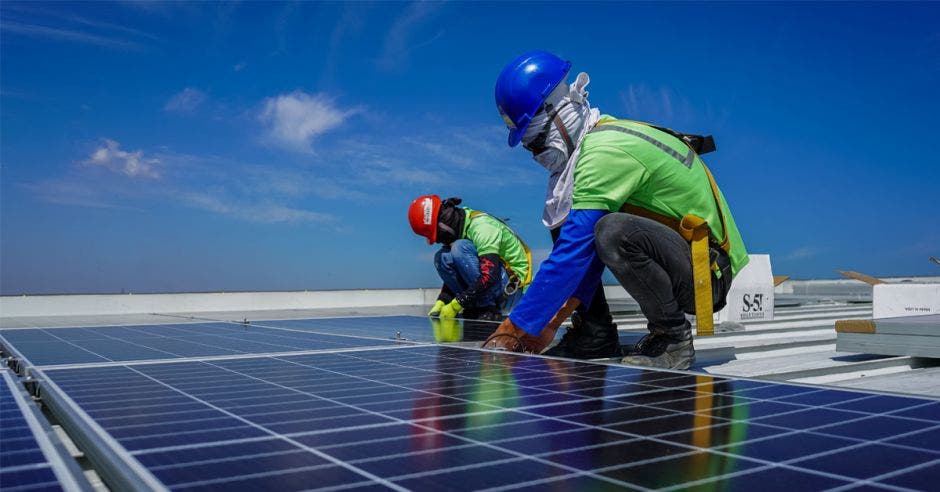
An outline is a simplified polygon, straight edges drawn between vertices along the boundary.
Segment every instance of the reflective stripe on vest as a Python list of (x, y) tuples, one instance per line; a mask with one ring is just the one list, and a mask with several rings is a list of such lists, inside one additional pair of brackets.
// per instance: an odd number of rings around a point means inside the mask
[(616, 126), (606, 126), (600, 127), (600, 125), (610, 121), (606, 121), (598, 124), (590, 133), (605, 131), (617, 131), (631, 135), (642, 139), (652, 144), (668, 154), (690, 169), (694, 162), (695, 154), (694, 150), (690, 148), (688, 153), (684, 156), (677, 152), (669, 146), (650, 136), (641, 132), (632, 129)]

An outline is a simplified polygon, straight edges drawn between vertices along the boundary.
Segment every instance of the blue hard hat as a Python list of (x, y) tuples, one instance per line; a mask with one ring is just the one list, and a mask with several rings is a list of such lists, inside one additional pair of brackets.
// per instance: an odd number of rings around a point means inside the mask
[(510, 131), (508, 141), (509, 147), (517, 146), (531, 121), (552, 91), (566, 78), (571, 66), (571, 62), (564, 60), (553, 54), (545, 51), (536, 50), (524, 53), (507, 64), (500, 73), (495, 86), (495, 96), (497, 108)]

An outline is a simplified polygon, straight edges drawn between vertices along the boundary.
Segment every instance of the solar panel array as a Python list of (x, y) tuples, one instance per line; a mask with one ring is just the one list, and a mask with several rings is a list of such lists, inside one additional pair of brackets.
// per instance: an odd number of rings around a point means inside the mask
[(28, 405), (22, 390), (18, 388), (9, 371), (0, 369), (0, 488), (6, 492), (27, 491), (81, 490), (88, 486), (65, 464), (71, 457), (64, 458), (49, 436), (51, 430), (36, 416)]
[[(886, 490), (930, 490), (940, 476), (940, 401), (847, 391), (483, 351), (466, 347), (401, 342), (384, 338), (385, 332), (418, 329), (410, 317), (325, 320), (274, 327), (203, 323), (183, 326), (45, 330), (3, 330), (0, 335), (30, 362), (44, 399), (55, 400), (54, 411), (82, 416), (70, 423), (108, 436), (95, 444), (129, 465), (120, 469), (133, 476), (121, 483), (154, 483), (176, 490), (268, 488), (278, 490), (372, 488), (406, 490), (442, 489), (639, 490), (816, 490), (864, 487)], [(90, 350), (103, 359), (63, 366), (55, 359)], [(272, 342), (291, 345), (290, 351), (241, 344)], [(345, 339), (345, 346), (330, 347), (323, 340)], [(356, 341), (356, 332), (384, 335)], [(203, 347), (211, 357), (185, 356)], [(154, 355), (142, 348), (172, 353)], [(111, 341), (128, 341), (134, 349)]]
[(254, 321), (254, 325), (312, 332), (401, 339), (412, 341), (427, 342), (444, 341), (448, 342), (467, 341), (483, 341), (493, 332), (498, 323), (488, 321), (466, 320), (441, 320), (434, 318), (414, 316), (377, 316), (372, 317), (338, 318), (320, 318), (265, 320)]
[(397, 340), (346, 336), (344, 335), (269, 328), (255, 325), (217, 322), (188, 324), (27, 329), (0, 330), (0, 342), (17, 350), (31, 365), (40, 366), (198, 357), (345, 349), (351, 348), (396, 345)]

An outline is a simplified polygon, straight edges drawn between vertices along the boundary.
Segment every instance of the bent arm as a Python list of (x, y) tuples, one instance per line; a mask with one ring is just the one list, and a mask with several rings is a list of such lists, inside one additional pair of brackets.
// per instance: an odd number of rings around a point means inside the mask
[(565, 311), (560, 311), (572, 297), (586, 305), (590, 304), (604, 267), (597, 255), (594, 242), (594, 226), (600, 218), (607, 214), (607, 210), (587, 210), (579, 209), (571, 211), (565, 223), (548, 259), (543, 262), (532, 283), (520, 302), (513, 310), (510, 316), (512, 323), (531, 335), (538, 335), (558, 315)]

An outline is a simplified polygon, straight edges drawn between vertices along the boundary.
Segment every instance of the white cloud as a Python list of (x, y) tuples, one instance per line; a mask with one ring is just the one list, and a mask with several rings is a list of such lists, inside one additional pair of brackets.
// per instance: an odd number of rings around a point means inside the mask
[(625, 116), (631, 119), (636, 119), (662, 125), (677, 127), (683, 127), (689, 125), (697, 125), (707, 122), (711, 132), (717, 131), (728, 117), (727, 110), (713, 105), (708, 99), (693, 101), (677, 90), (666, 86), (652, 87), (642, 84), (632, 84), (620, 92), (620, 99), (626, 111)]
[(379, 68), (386, 70), (391, 70), (403, 65), (411, 51), (419, 47), (429, 44), (441, 36), (442, 32), (438, 31), (434, 36), (421, 42), (412, 44), (411, 38), (414, 31), (421, 27), (424, 21), (432, 17), (435, 12), (440, 9), (440, 5), (431, 2), (415, 1), (394, 21), (384, 40), (384, 47), (382, 56), (378, 61)]
[[(205, 156), (175, 153), (165, 148), (148, 151), (126, 152), (117, 141), (107, 139), (84, 160), (76, 161), (65, 175), (20, 185), (41, 201), (64, 205), (142, 211), (169, 206), (189, 208), (252, 223), (301, 225), (310, 224), (326, 227), (336, 233), (344, 229), (337, 217), (329, 212), (312, 210), (308, 207), (330, 207), (321, 200), (365, 200), (370, 196), (354, 189), (359, 180), (338, 180), (330, 176), (323, 176), (321, 170), (292, 166), (285, 164), (252, 164), (213, 155)], [(126, 179), (127, 176), (161, 179)], [(107, 173), (96, 172), (105, 169)]]
[(792, 251), (788, 254), (784, 256), (783, 260), (799, 260), (811, 258), (819, 255), (820, 251), (819, 248), (812, 246), (803, 246)]
[(179, 112), (191, 112), (195, 110), (204, 103), (207, 97), (205, 93), (195, 88), (187, 87), (170, 98), (164, 106), (164, 111)]
[(418, 146), (424, 149), (431, 155), (445, 163), (464, 169), (472, 169), (480, 164), (478, 160), (463, 153), (455, 152), (452, 146), (436, 142), (419, 141), (415, 139), (408, 139), (408, 143)]
[(463, 186), (477, 188), (512, 188), (518, 183), (539, 183), (542, 187), (548, 178), (543, 169), (520, 154), (505, 147), (505, 130), (502, 126), (458, 127), (421, 122), (414, 125), (428, 129), (420, 132), (412, 130), (405, 136), (393, 133), (387, 134), (362, 135), (337, 142), (331, 161), (345, 165), (336, 166), (337, 172), (348, 172), (356, 178), (348, 181), (349, 187), (378, 186), (412, 187), (418, 185), (427, 188), (442, 186), (459, 181)]
[(343, 2), (340, 14), (333, 22), (333, 28), (324, 60), (324, 65), (321, 75), (321, 86), (332, 86), (337, 69), (345, 60), (344, 55), (347, 42), (360, 34), (365, 25), (365, 21), (372, 7), (364, 2)]
[(144, 158), (143, 151), (129, 152), (120, 149), (120, 144), (114, 140), (103, 139), (104, 145), (99, 147), (82, 163), (91, 166), (103, 167), (112, 171), (134, 178), (148, 178), (155, 179), (161, 177), (157, 167), (160, 163), (159, 159), (153, 158)]
[(283, 94), (265, 99), (259, 119), (265, 127), (266, 138), (272, 143), (283, 148), (294, 151), (308, 153), (313, 151), (312, 143), (316, 137), (341, 125), (345, 119), (360, 111), (356, 109), (339, 109), (331, 99), (322, 94), (311, 95), (299, 90), (288, 94)]
[(87, 180), (79, 180), (71, 177), (54, 178), (32, 183), (24, 183), (20, 186), (33, 193), (42, 201), (55, 204), (96, 208), (136, 210), (136, 208), (120, 203), (120, 200), (115, 200), (121, 193), (123, 189), (109, 189), (108, 185), (99, 182)]
[(255, 203), (243, 204), (230, 202), (221, 197), (203, 192), (184, 192), (179, 195), (180, 198), (193, 207), (251, 222), (266, 223), (329, 223), (335, 221), (335, 217), (329, 214), (320, 213), (273, 203)]
[(107, 22), (97, 19), (94, 20), (79, 16), (69, 11), (60, 11), (46, 7), (40, 6), (36, 8), (29, 4), (15, 4), (5, 9), (5, 14), (12, 14), (16, 17), (20, 17), (32, 19), (39, 19), (43, 22), (63, 22), (67, 24), (77, 24), (104, 31), (116, 31), (138, 37), (146, 38), (155, 41), (161, 41), (161, 39), (149, 33), (123, 25)]
[(109, 36), (83, 32), (74, 29), (51, 27), (35, 24), (30, 24), (8, 21), (3, 21), (0, 25), (0, 30), (7, 34), (14, 34), (48, 40), (88, 44), (108, 48), (122, 50), (141, 51), (145, 48), (137, 42), (119, 39)]
[(635, 118), (645, 118), (657, 121), (672, 121), (676, 115), (676, 99), (680, 99), (677, 103), (686, 109), (687, 103), (684, 99), (677, 98), (673, 91), (666, 87), (652, 88), (642, 85), (632, 84), (626, 90), (621, 92), (620, 96), (629, 116)]
[(243, 69), (247, 67), (247, 63), (245, 62), (239, 62), (232, 67), (235, 72), (239, 72), (243, 70)]

